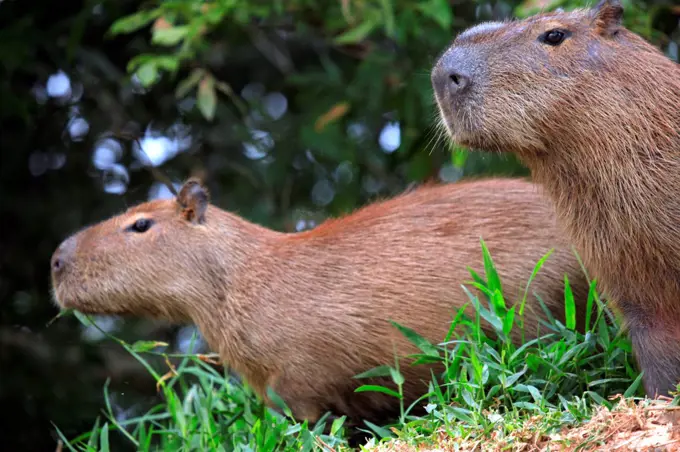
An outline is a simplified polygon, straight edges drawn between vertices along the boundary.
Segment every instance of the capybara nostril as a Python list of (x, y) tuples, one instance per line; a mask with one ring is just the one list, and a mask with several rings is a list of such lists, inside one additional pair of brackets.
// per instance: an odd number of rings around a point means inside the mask
[(61, 270), (64, 266), (63, 261), (60, 257), (56, 256), (52, 258), (52, 270), (53, 272), (57, 272)]
[(465, 74), (461, 71), (451, 71), (448, 77), (450, 82), (448, 83), (451, 94), (457, 94), (462, 92), (469, 86), (471, 81), (469, 76)]
[(70, 237), (61, 243), (55, 251), (51, 260), (51, 270), (54, 275), (63, 272), (64, 269), (72, 259), (76, 246), (76, 240), (74, 237)]

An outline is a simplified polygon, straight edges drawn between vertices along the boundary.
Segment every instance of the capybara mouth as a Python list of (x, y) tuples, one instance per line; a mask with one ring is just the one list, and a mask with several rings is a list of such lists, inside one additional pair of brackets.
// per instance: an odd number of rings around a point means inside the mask
[(447, 116), (445, 119), (446, 128), (450, 139), (457, 145), (469, 148), (483, 149), (488, 147), (482, 135), (471, 127), (465, 127), (465, 122)]
[(71, 309), (75, 309), (84, 313), (92, 313), (88, 311), (92, 309), (87, 307), (92, 305), (86, 301), (87, 295), (87, 290), (84, 284), (80, 284), (79, 290), (73, 292), (74, 282), (68, 280), (63, 275), (59, 280), (53, 283), (53, 299), (55, 303), (59, 308), (64, 310)]
[(476, 122), (470, 109), (469, 109), (449, 103), (444, 105), (440, 108), (441, 117), (450, 138), (457, 144), (467, 146), (474, 144), (478, 141), (480, 133), (479, 128), (475, 126)]
[(96, 307), (92, 304), (86, 301), (81, 298), (77, 297), (64, 296), (64, 294), (55, 294), (54, 300), (56, 305), (62, 310), (76, 310), (84, 314), (92, 315), (99, 314), (103, 314), (102, 309)]
[(504, 152), (503, 143), (497, 142), (494, 135), (487, 132), (482, 124), (475, 120), (475, 113), (469, 109), (464, 109), (455, 110), (452, 106), (448, 105), (441, 108), (442, 120), (451, 141), (457, 145), (471, 149), (482, 150), (489, 152)]
[(70, 309), (77, 309), (76, 303), (74, 302), (72, 297), (70, 297), (66, 294), (62, 283), (57, 283), (53, 289), (53, 298), (54, 304), (58, 307), (63, 310)]

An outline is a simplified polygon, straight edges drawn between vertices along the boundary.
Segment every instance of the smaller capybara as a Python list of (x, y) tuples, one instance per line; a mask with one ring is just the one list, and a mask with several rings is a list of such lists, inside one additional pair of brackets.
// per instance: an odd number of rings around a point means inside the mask
[(455, 142), (486, 151), (517, 153), (552, 200), (559, 219), (583, 261), (624, 316), (648, 396), (667, 395), (680, 380), (680, 67), (649, 43), (622, 25), (623, 8), (617, 0), (603, 0), (590, 9), (540, 14), (521, 21), (482, 24), (462, 32), (438, 60), (431, 74), (441, 118)]
[[(471, 280), (467, 265), (483, 275), (480, 236), (484, 239), (498, 267), (509, 303), (521, 299), (536, 262), (551, 249), (555, 250), (531, 285), (559, 319), (564, 319), (564, 274), (568, 275), (576, 297), (578, 318), (583, 322), (588, 283), (571, 248), (560, 233), (552, 207), (531, 182), (508, 179), (494, 179), (443, 185), (428, 185), (395, 198), (369, 205), (345, 217), (328, 220), (311, 231), (284, 234), (258, 226), (210, 204), (207, 188), (193, 178), (182, 187), (176, 199), (145, 202), (99, 224), (87, 228), (65, 240), (54, 253), (51, 264), (54, 295), (59, 306), (89, 313), (134, 315), (196, 324), (212, 348), (266, 400), (266, 387), (271, 387), (288, 405), (296, 417), (314, 421), (326, 412), (348, 416), (351, 423), (365, 419), (381, 422), (398, 413), (398, 399), (379, 393), (353, 391), (366, 381), (352, 377), (377, 366), (394, 364), (395, 352), (401, 357), (400, 368), (406, 379), (404, 390), (406, 407), (426, 392), (432, 374), (426, 365), (409, 366), (405, 354), (418, 352), (388, 320), (411, 328), (434, 343), (444, 339), (457, 309), (469, 301), (460, 285)], [(529, 295), (525, 317), (525, 334), (533, 339), (538, 333), (542, 310), (537, 299)], [(393, 387), (387, 378), (372, 382)], [(521, 332), (515, 327), (513, 339), (518, 342)]]

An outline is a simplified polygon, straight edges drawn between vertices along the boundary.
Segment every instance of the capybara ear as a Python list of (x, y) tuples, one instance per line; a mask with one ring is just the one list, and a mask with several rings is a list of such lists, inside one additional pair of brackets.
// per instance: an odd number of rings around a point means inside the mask
[(184, 183), (177, 197), (177, 201), (185, 219), (194, 223), (203, 223), (205, 220), (205, 215), (209, 202), (209, 194), (208, 190), (198, 178), (191, 178)]
[(599, 34), (606, 36), (612, 36), (619, 30), (622, 24), (623, 12), (623, 8), (619, 0), (601, 0), (592, 8), (591, 13), (594, 20), (594, 26)]

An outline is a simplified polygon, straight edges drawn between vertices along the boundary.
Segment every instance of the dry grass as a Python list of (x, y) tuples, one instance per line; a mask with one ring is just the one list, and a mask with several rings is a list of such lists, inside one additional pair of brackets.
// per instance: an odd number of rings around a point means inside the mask
[(372, 452), (416, 452), (475, 451), (493, 452), (508, 451), (519, 452), (570, 451), (680, 451), (680, 407), (669, 406), (667, 401), (645, 401), (636, 403), (629, 399), (620, 398), (614, 409), (610, 411), (604, 407), (600, 407), (589, 421), (576, 427), (564, 428), (559, 432), (548, 435), (539, 433), (540, 417), (531, 418), (522, 428), (502, 437), (494, 432), (482, 438), (477, 437), (468, 439), (452, 438), (442, 433), (438, 437), (435, 445), (412, 446), (401, 440), (397, 440), (379, 445), (368, 450)]

